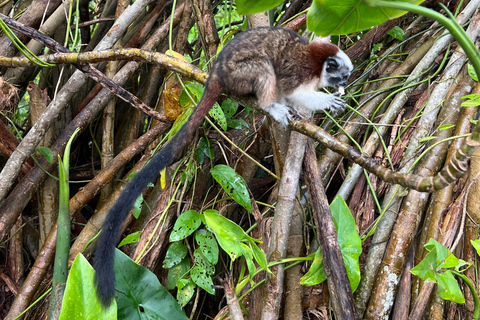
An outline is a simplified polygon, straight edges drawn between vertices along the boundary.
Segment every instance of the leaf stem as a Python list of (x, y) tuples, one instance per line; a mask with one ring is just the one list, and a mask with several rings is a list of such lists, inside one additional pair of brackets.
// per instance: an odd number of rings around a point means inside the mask
[(473, 319), (479, 319), (480, 315), (480, 300), (478, 294), (470, 280), (465, 276), (465, 275), (453, 270), (451, 270), (451, 272), (461, 278), (469, 288), (472, 294), (474, 301)]

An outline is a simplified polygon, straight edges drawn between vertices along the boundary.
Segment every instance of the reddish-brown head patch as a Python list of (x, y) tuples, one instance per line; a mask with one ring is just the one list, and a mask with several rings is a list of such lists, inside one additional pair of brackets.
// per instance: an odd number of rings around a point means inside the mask
[(314, 74), (319, 74), (321, 73), (324, 61), (329, 57), (338, 53), (340, 49), (335, 45), (330, 43), (324, 42), (314, 42), (309, 43), (308, 48), (310, 60), (313, 64), (312, 68)]

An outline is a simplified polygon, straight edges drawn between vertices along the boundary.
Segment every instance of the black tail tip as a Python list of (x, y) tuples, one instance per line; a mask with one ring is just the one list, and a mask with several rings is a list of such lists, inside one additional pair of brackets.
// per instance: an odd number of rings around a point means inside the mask
[(111, 304), (113, 302), (114, 298), (115, 291), (114, 282), (108, 280), (104, 278), (103, 279), (95, 275), (95, 281), (96, 293), (97, 297), (101, 304), (103, 308), (108, 308)]

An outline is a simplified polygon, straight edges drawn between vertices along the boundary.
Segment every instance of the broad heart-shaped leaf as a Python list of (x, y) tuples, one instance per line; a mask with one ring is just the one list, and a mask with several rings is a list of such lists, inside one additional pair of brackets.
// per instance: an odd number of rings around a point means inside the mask
[(94, 270), (82, 254), (78, 254), (72, 266), (67, 280), (66, 287), (63, 299), (62, 309), (59, 318), (60, 320), (81, 319), (116, 319), (117, 315), (117, 308), (116, 303), (112, 303), (107, 309), (103, 310), (101, 305), (96, 297), (93, 280), (94, 276)]
[(114, 266), (116, 282), (116, 297), (118, 309), (117, 314), (119, 319), (133, 320), (148, 319), (158, 319), (162, 320), (179, 319), (188, 319), (177, 302), (159, 282), (157, 277), (149, 270), (137, 264), (124, 254), (124, 253), (117, 249), (115, 253), (115, 261)]
[(360, 281), (359, 259), (362, 250), (360, 238), (357, 231), (355, 221), (345, 201), (338, 195), (330, 205), (331, 210), (334, 222), (336, 228), (339, 245), (345, 264), (349, 280), (353, 291), (355, 291)]
[(172, 242), (181, 240), (187, 237), (191, 234), (197, 230), (201, 223), (201, 215), (194, 210), (189, 210), (182, 213), (175, 222), (174, 227), (170, 235), (170, 241)]
[[(314, 0), (307, 14), (307, 26), (310, 31), (322, 36), (348, 34), (369, 29), (374, 26), (380, 25), (387, 20), (403, 15), (406, 12), (398, 10), (368, 6), (366, 2), (374, 2), (374, 0)], [(401, 2), (408, 2), (418, 4), (423, 0), (404, 0)]]
[(244, 15), (262, 12), (273, 8), (283, 2), (283, 0), (236, 0), (235, 3), (237, 7), (237, 10), (239, 14)]
[(435, 239), (431, 238), (428, 243), (424, 245), (427, 251), (431, 252), (436, 251), (436, 264), (434, 265), (437, 269), (444, 268), (444, 269), (449, 268), (456, 267), (459, 263), (459, 259), (452, 254), (450, 250), (441, 244), (437, 241)]
[(233, 198), (236, 202), (246, 209), (248, 212), (252, 212), (249, 194), (246, 186), (245, 182), (242, 177), (235, 172), (235, 170), (228, 166), (224, 165), (218, 165), (211, 169), (211, 173), (215, 180), (219, 183), (229, 196)]
[[(359, 258), (361, 251), (361, 241), (356, 229), (355, 222), (345, 201), (340, 197), (336, 197), (330, 205), (330, 207), (337, 233), (337, 237), (345, 266), (352, 290), (355, 291), (360, 281)], [(315, 255), (315, 259), (310, 269), (301, 280), (302, 284), (314, 285), (320, 283), (326, 279), (325, 272), (324, 272), (322, 255), (320, 249), (318, 249)]]

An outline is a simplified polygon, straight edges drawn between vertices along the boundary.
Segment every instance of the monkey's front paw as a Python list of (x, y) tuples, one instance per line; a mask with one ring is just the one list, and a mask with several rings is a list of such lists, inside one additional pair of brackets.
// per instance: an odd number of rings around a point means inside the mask
[(345, 103), (343, 99), (339, 97), (339, 93), (334, 93), (336, 94), (330, 95), (331, 99), (331, 100), (329, 103), (329, 110), (333, 112), (336, 115), (338, 115), (344, 112), (346, 108), (346, 107)]
[(273, 103), (270, 105), (263, 109), (267, 111), (274, 120), (283, 126), (286, 127), (288, 126), (289, 119), (291, 119), (291, 108), (285, 105), (277, 103)]

